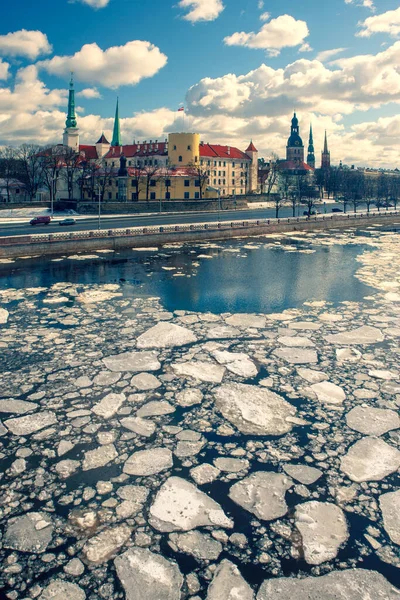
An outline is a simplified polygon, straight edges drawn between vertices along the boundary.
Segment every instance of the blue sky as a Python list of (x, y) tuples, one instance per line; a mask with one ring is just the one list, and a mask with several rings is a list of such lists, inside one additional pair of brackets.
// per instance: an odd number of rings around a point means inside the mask
[[(243, 147), (252, 136), (265, 156), (273, 151), (283, 155), (291, 110), (296, 105), (305, 139), (309, 123), (313, 121), (317, 148), (326, 127), (334, 156), (352, 162), (390, 165), (397, 160), (394, 131), (399, 132), (398, 108), (400, 85), (397, 67), (400, 50), (396, 45), (400, 29), (400, 11), (398, 1), (387, 0), (333, 0), (329, 2), (282, 0), (154, 0), (150, 3), (142, 0), (42, 0), (38, 3), (22, 0), (8, 5), (0, 29), (0, 144), (16, 144), (25, 141), (43, 143), (59, 141), (62, 133), (69, 69), (74, 69), (77, 92), (86, 91), (77, 97), (82, 142), (94, 143), (101, 130), (110, 131), (116, 96), (119, 95), (124, 141), (147, 137), (161, 138), (178, 126), (175, 112), (183, 101), (187, 108), (187, 126), (200, 131), (207, 141), (230, 143)], [(366, 148), (359, 147), (370, 123), (374, 132)], [(342, 49), (327, 56), (320, 54), (335, 49)], [(363, 55), (371, 55), (371, 60), (362, 59)]]

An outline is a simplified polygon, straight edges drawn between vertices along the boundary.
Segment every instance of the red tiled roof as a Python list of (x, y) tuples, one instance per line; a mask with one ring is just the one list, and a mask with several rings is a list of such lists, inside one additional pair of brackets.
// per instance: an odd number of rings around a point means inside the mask
[(80, 153), (81, 153), (84, 158), (94, 160), (98, 158), (98, 156), (96, 146), (84, 145), (80, 145), (79, 148)]
[(165, 156), (167, 153), (167, 144), (163, 142), (127, 145), (123, 146), (119, 146), (111, 147), (109, 151), (104, 158), (108, 159), (115, 158), (119, 158), (123, 154), (126, 158), (154, 156)]
[(210, 144), (200, 144), (200, 157), (215, 158), (219, 158), (232, 159), (251, 160), (249, 156), (237, 148), (229, 146), (216, 145)]
[(295, 170), (314, 171), (314, 169), (304, 162), (289, 161), (281, 160), (283, 161), (279, 161), (279, 169), (282, 170)]
[(249, 152), (258, 152), (252, 141), (251, 141), (248, 148), (247, 147), (246, 153)]

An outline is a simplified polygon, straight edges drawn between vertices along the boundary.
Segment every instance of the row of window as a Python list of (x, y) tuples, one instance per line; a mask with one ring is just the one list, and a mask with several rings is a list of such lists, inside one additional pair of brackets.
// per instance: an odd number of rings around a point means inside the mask
[[(199, 164), (209, 166), (220, 167), (226, 167), (226, 161), (209, 161), (201, 160)], [(249, 166), (245, 163), (240, 163), (240, 168), (245, 169), (249, 168), (247, 167)], [(232, 168), (235, 168), (236, 164), (235, 162), (232, 162)], [(213, 165), (210, 164), (213, 163)]]

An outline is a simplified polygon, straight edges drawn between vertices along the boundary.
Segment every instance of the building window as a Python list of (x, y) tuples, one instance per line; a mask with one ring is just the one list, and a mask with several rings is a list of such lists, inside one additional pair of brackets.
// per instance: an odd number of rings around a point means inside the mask
[(218, 164), (219, 167), (221, 167), (221, 161), (219, 161)]
[(211, 166), (211, 162), (209, 159), (207, 162), (207, 166)]
[(181, 162), (183, 161), (182, 156), (179, 156), (178, 161)]
[(131, 166), (132, 161), (128, 161), (128, 166)]
[(171, 196), (170, 192), (169, 191), (165, 193), (165, 199), (169, 200)]
[(152, 179), (151, 181), (150, 179), (150, 185), (151, 187), (155, 187), (156, 185), (156, 180)]
[(186, 187), (190, 187), (190, 180), (185, 179), (184, 182), (184, 186)]
[(136, 199), (137, 201), (137, 193), (133, 192), (131, 194), (131, 200), (135, 201)]
[(156, 198), (156, 194), (155, 192), (151, 192), (150, 194), (150, 198), (151, 200), (155, 200)]
[(173, 148), (176, 152), (177, 149), (177, 147), (175, 144)]
[(200, 199), (200, 194), (199, 192), (195, 192), (194, 196), (196, 200), (197, 199)]
[(113, 168), (115, 164), (114, 161), (112, 161), (111, 165)]
[(221, 185), (221, 181), (222, 180), (218, 179), (218, 185)]
[(240, 192), (241, 195), (243, 195), (243, 189), (241, 189)]
[(232, 185), (235, 185), (235, 179), (232, 179)]
[(199, 162), (198, 161), (198, 156), (195, 156), (195, 163)]
[(235, 168), (235, 164), (234, 161), (232, 164), (232, 168)]
[(216, 179), (214, 179), (213, 182), (214, 185), (216, 185)]
[(191, 150), (191, 146), (189, 144), (187, 147), (188, 152), (189, 151)]
[(112, 181), (110, 178), (108, 181), (108, 185), (111, 186), (112, 186)]
[(157, 166), (158, 164), (158, 160), (155, 159), (154, 161), (154, 165)]
[(165, 185), (166, 187), (170, 187), (171, 185), (171, 181), (170, 179), (166, 179), (165, 181)]
[(111, 200), (112, 198), (112, 193), (110, 192), (108, 192), (108, 199)]
[(217, 165), (217, 163), (215, 160), (214, 162), (214, 167), (218, 166)]
[(223, 185), (225, 185), (226, 181), (227, 180), (223, 179)]
[(200, 180), (195, 180), (195, 187), (200, 187)]
[(225, 160), (223, 163), (223, 167), (226, 167), (226, 163)]
[(190, 199), (190, 193), (188, 192), (184, 192), (184, 199)]

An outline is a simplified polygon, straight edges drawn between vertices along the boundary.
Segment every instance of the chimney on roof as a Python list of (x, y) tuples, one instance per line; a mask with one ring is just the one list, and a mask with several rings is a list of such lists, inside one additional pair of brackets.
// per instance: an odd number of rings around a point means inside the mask
[(231, 151), (231, 149), (229, 145), (227, 148), (227, 154), (230, 155)]

